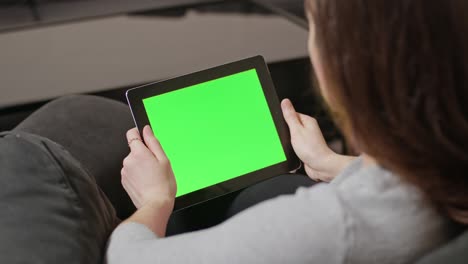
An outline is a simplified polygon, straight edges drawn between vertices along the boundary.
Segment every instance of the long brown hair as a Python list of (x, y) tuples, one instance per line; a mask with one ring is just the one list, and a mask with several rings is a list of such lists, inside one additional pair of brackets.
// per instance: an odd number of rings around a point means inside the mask
[(375, 158), (379, 164), (397, 173), (405, 180), (417, 186), (425, 193), (432, 203), (453, 219), (461, 223), (468, 224), (468, 0), (371, 0), (307, 0), (306, 6), (310, 13), (315, 30), (315, 42), (326, 80), (327, 93), (333, 100), (331, 108), (340, 109), (345, 122), (342, 126), (346, 137), (354, 141), (360, 150)]

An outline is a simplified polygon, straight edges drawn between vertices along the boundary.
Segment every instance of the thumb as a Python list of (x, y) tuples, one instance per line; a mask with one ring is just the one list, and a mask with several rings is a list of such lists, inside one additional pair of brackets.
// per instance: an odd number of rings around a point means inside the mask
[(302, 126), (299, 116), (295, 110), (294, 107), (289, 99), (285, 99), (281, 102), (281, 106), (284, 118), (290, 129), (291, 133), (295, 130), (296, 130), (297, 127)]
[(152, 130), (149, 125), (146, 125), (143, 130), (143, 135), (145, 143), (148, 148), (154, 155), (158, 160), (163, 160), (168, 158), (163, 150), (161, 145), (154, 135)]

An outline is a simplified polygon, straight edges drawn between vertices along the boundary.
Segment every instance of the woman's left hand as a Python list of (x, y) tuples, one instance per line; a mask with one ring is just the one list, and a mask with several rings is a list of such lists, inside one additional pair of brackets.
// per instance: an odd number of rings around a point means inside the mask
[(127, 138), (131, 151), (129, 155), (123, 160), (123, 167), (121, 171), (121, 179), (123, 187), (129, 195), (135, 206), (139, 209), (144, 206), (155, 204), (165, 204), (172, 208), (174, 203), (176, 192), (176, 183), (173, 171), (169, 161), (159, 142), (155, 137), (150, 127), (145, 125), (143, 132), (144, 144), (136, 128), (130, 129), (127, 133)]

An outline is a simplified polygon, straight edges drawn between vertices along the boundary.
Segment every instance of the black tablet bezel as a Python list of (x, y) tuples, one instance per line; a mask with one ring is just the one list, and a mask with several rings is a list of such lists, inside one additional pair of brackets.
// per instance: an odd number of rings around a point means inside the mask
[(253, 57), (234, 62), (186, 75), (158, 82), (148, 84), (128, 90), (126, 94), (129, 105), (137, 128), (141, 132), (144, 126), (150, 124), (143, 103), (143, 99), (154, 96), (188, 87), (197, 84), (252, 69), (256, 69), (269, 108), (279, 135), (281, 143), (287, 157), (286, 161), (240, 176), (235, 178), (176, 198), (174, 211), (187, 207), (242, 189), (256, 183), (273, 177), (278, 175), (287, 173), (296, 169), (301, 165), (293, 150), (290, 141), (289, 129), (283, 118), (279, 100), (267, 66), (262, 55)]

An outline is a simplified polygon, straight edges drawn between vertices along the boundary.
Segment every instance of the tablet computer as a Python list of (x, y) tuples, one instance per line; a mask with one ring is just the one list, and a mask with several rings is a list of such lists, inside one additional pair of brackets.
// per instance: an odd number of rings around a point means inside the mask
[(278, 98), (266, 64), (262, 56), (256, 56), (187, 75), (134, 88), (127, 91), (126, 95), (136, 125), (141, 134), (144, 125), (150, 125), (171, 163), (177, 181), (177, 191), (174, 210), (190, 206), (249, 186), (272, 177), (292, 171), (299, 167), (300, 163), (293, 151), (290, 141), (289, 130), (283, 118)]

